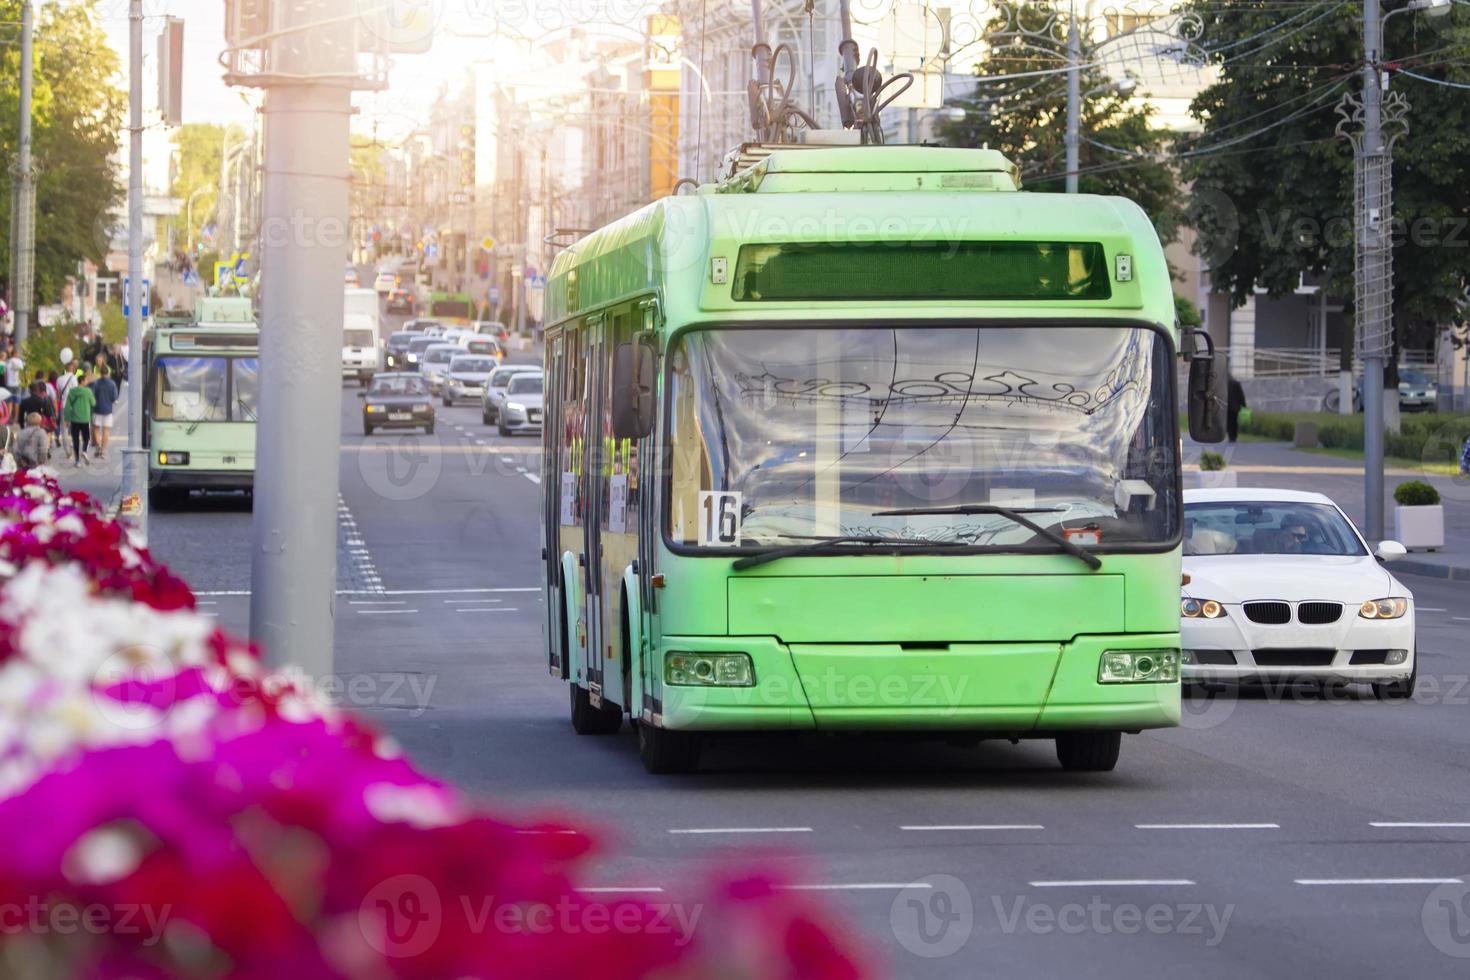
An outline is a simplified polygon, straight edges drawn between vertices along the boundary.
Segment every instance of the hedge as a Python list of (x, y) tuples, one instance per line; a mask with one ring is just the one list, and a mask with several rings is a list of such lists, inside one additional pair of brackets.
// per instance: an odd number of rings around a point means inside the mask
[[(1459, 458), (1460, 449), (1470, 432), (1470, 413), (1404, 413), (1401, 418), (1400, 434), (1386, 433), (1385, 454), (1391, 457), (1429, 462), (1453, 462)], [(1324, 448), (1363, 451), (1364, 427), (1362, 414), (1347, 416), (1329, 413), (1266, 413), (1253, 411), (1248, 422), (1241, 426), (1242, 432), (1277, 441), (1293, 441), (1296, 422), (1311, 421), (1317, 425), (1319, 444)]]

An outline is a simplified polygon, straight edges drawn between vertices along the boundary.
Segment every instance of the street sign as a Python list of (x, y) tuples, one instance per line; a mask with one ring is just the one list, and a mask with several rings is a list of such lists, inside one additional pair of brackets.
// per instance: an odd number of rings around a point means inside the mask
[(437, 242), (427, 242), (424, 249), (425, 256), (430, 259), (436, 259), (439, 254), (439, 247)]
[[(151, 316), (150, 306), (150, 280), (144, 278), (142, 286), (141, 318), (146, 319)], [(131, 315), (131, 300), (130, 277), (124, 276), (123, 281), (123, 313), (125, 317)]]
[(496, 243), (494, 237), (488, 236), (483, 237), (480, 244), (481, 249), (486, 252), (489, 252), (493, 250)]
[(501, 301), (501, 290), (499, 286), (490, 286), (488, 292), (488, 299), (491, 304), (498, 306)]

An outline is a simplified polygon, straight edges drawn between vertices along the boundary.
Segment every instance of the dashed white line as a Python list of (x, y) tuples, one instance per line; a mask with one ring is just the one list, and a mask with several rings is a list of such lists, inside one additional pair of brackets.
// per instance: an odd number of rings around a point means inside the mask
[(953, 825), (902, 825), (899, 830), (912, 832), (943, 831), (1037, 831), (1046, 829), (1041, 824), (955, 824)]
[(835, 891), (852, 890), (856, 891), (885, 890), (932, 889), (933, 885), (927, 882), (870, 882), (862, 883), (800, 884), (778, 886), (778, 890), (797, 891)]
[(1186, 879), (1091, 879), (1089, 880), (1049, 880), (1028, 882), (1029, 886), (1038, 888), (1053, 887), (1141, 887), (1164, 886), (1194, 886), (1196, 882)]
[(494, 598), (496, 599), (447, 599), (443, 600), (444, 604), (461, 605), (502, 603), (503, 599)]
[(1370, 826), (1377, 828), (1438, 828), (1455, 829), (1470, 828), (1470, 822), (1370, 822)]
[(404, 614), (414, 614), (420, 611), (416, 609), (360, 609), (356, 611), (361, 615), (381, 615)]
[(1418, 606), (1417, 609), (1422, 612), (1445, 612), (1449, 610), (1443, 608)]
[(737, 834), (794, 833), (808, 833), (813, 831), (812, 827), (798, 826), (788, 827), (740, 827), (718, 828), (685, 828), (669, 829), (668, 833), (672, 835), (702, 835)]
[(527, 473), (523, 474), (528, 480), (538, 485), (541, 483), (541, 478), (535, 474)]
[(1141, 830), (1250, 830), (1265, 829), (1280, 829), (1280, 825), (1276, 823), (1166, 823), (1164, 824), (1134, 824), (1135, 828)]
[(1294, 879), (1294, 884), (1305, 886), (1331, 886), (1335, 885), (1352, 886), (1432, 885), (1447, 884), (1462, 884), (1461, 878), (1426, 878), (1352, 878), (1330, 879)]
[(461, 613), (495, 613), (514, 612), (519, 611), (518, 607), (503, 607), (485, 608), (459, 608), (454, 611)]
[(359, 606), (400, 606), (408, 604), (406, 600), (350, 600), (348, 605)]
[(1470, 617), (1451, 617), (1453, 621), (1470, 622)]

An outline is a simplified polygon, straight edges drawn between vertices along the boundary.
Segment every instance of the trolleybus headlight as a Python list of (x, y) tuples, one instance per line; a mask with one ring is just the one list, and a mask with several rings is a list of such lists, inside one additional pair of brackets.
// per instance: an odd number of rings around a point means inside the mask
[(189, 453), (185, 452), (168, 452), (160, 451), (157, 458), (160, 465), (168, 466), (189, 464)]
[(366, 405), (365, 411), (369, 413), (381, 413), (386, 411), (386, 406), (375, 404)]
[(1361, 618), (1370, 619), (1395, 619), (1403, 617), (1406, 613), (1408, 608), (1408, 600), (1404, 598), (1394, 598), (1390, 597), (1365, 601), (1360, 608), (1359, 614)]
[(685, 686), (706, 686), (747, 687), (754, 686), (754, 672), (750, 656), (744, 653), (669, 653), (665, 662), (665, 682), (670, 685)]
[(1186, 597), (1181, 599), (1181, 613), (1184, 618), (1200, 618), (1211, 619), (1224, 618), (1227, 614), (1223, 605), (1216, 600), (1208, 599), (1202, 600)]
[(1174, 682), (1179, 678), (1179, 651), (1175, 649), (1157, 649), (1130, 651), (1106, 651), (1101, 658), (1098, 679), (1100, 683)]

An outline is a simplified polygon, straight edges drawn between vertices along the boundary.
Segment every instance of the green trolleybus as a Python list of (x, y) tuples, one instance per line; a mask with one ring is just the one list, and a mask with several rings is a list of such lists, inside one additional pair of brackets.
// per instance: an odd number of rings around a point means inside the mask
[(192, 319), (162, 318), (147, 335), (145, 348), (144, 437), (149, 459), (149, 502), (152, 507), (165, 508), (183, 501), (191, 489), (252, 490), (254, 480), (256, 423), (259, 391), (258, 326), (248, 297), (205, 297), (198, 300)]
[[(572, 726), (582, 734), (617, 732), (626, 713), (637, 724), (642, 761), (654, 773), (692, 769), (711, 733), (775, 730), (919, 732), (950, 738), (1051, 738), (1065, 769), (1111, 770), (1123, 734), (1178, 724), (1182, 497), (1176, 360), (1180, 346), (1168, 268), (1157, 235), (1140, 208), (1121, 198), (1021, 193), (1013, 165), (991, 150), (882, 146), (765, 148), (721, 182), (657, 202), (578, 241), (556, 258), (548, 284), (543, 476), (544, 579), (550, 672), (570, 682)], [(1220, 355), (1191, 352), (1189, 398), (1195, 435), (1219, 441)]]

